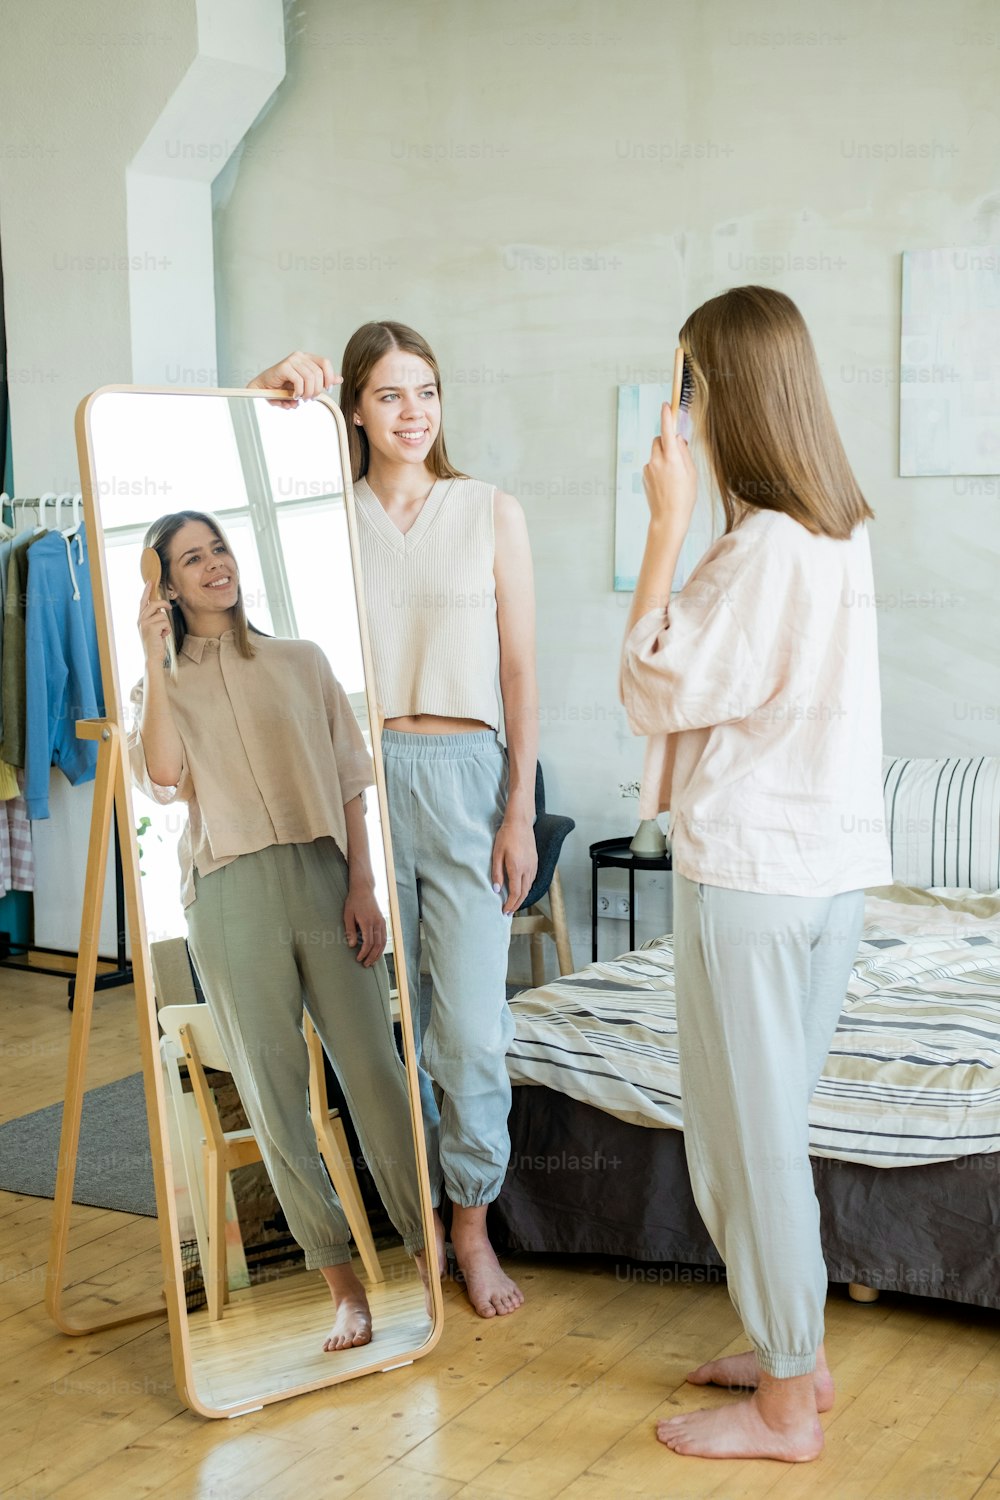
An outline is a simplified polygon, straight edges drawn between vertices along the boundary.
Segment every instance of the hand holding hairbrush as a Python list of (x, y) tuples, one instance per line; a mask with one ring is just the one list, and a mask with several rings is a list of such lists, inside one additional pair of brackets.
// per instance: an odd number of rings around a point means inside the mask
[(668, 526), (682, 536), (686, 534), (694, 507), (697, 490), (697, 473), (685, 439), (678, 432), (678, 423), (684, 413), (689, 412), (694, 392), (694, 383), (689, 361), (679, 347), (675, 356), (672, 401), (663, 403), (661, 411), (661, 433), (653, 441), (650, 459), (643, 471), (643, 485), (653, 521)]
[(162, 583), (162, 569), (159, 556), (155, 549), (146, 546), (141, 553), (140, 570), (145, 586), (139, 617), (137, 622), (147, 661), (167, 661), (172, 665), (174, 660), (173, 645), (173, 626), (170, 607), (165, 599)]

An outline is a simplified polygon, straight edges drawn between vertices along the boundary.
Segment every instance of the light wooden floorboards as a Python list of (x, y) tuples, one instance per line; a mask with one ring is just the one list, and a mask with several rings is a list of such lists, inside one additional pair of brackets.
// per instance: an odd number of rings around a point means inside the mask
[[(269, 1395), (328, 1380), (332, 1364), (315, 1333), (331, 1321), (330, 1297), (322, 1277), (306, 1270), (250, 1290), (232, 1291), (221, 1320), (212, 1322), (205, 1307), (188, 1315), (195, 1397), (214, 1410), (251, 1403)], [(335, 1364), (338, 1371), (360, 1370), (375, 1363), (408, 1362), (430, 1337), (433, 1324), (414, 1262), (400, 1246), (379, 1252), (385, 1281), (366, 1287), (373, 1320), (373, 1339), (368, 1345), (342, 1351)], [(356, 1257), (355, 1270), (363, 1278), (364, 1270)]]
[[(183, 1408), (174, 1391), (165, 1324), (147, 1323), (76, 1339), (59, 1336), (46, 1317), (42, 1295), (51, 1206), (47, 1201), (0, 1193), (0, 1494), (7, 1500), (138, 1500), (142, 1497), (301, 1500), (303, 1495), (455, 1500), (622, 1500), (626, 1497), (823, 1500), (1000, 1500), (1000, 1314), (889, 1294), (870, 1306), (855, 1305), (837, 1288), (828, 1303), (827, 1343), (838, 1384), (837, 1406), (823, 1419), (827, 1448), (819, 1462), (793, 1468), (762, 1462), (715, 1463), (675, 1457), (654, 1441), (653, 1422), (662, 1412), (736, 1399), (685, 1385), (684, 1374), (694, 1363), (744, 1346), (725, 1287), (630, 1280), (605, 1262), (522, 1257), (514, 1268), (529, 1299), (521, 1313), (489, 1323), (476, 1319), (455, 1287), (446, 1288), (447, 1321), (442, 1341), (426, 1361), (288, 1401), (230, 1421), (205, 1422)], [(3, 1065), (2, 1119), (61, 1099), (69, 1026), (63, 980), (0, 970), (0, 1059)], [(159, 1275), (155, 1222), (97, 1209), (75, 1209), (72, 1260), (75, 1273), (115, 1292), (155, 1287)], [(88, 1087), (136, 1071), (137, 1051), (131, 990), (98, 994)]]

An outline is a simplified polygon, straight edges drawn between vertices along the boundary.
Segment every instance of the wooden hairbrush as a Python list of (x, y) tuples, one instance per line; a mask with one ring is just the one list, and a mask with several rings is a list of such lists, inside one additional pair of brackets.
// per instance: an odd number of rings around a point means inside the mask
[[(140, 559), (140, 570), (144, 583), (151, 584), (150, 599), (166, 601), (162, 585), (162, 568), (160, 558), (156, 550), (150, 547), (144, 547)], [(171, 628), (164, 640), (165, 657), (173, 675), (176, 660), (174, 637), (171, 618)]]
[(675, 352), (671, 405), (673, 429), (677, 434), (679, 415), (682, 410), (689, 411), (693, 400), (694, 390), (694, 381), (690, 363), (682, 348), (678, 347)]
[(142, 551), (140, 561), (140, 571), (144, 583), (152, 584), (151, 598), (163, 598), (161, 585), (162, 571), (160, 559), (156, 549), (146, 546)]

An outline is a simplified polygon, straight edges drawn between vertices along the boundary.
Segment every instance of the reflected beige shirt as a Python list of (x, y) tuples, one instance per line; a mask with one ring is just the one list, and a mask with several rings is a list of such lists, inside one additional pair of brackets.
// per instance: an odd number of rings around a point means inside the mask
[(329, 835), (347, 858), (346, 804), (375, 782), (373, 764), (348, 699), (320, 647), (311, 641), (251, 635), (255, 658), (240, 656), (232, 629), (218, 639), (187, 635), (178, 655), (178, 681), (167, 678), (168, 697), (183, 749), (181, 776), (176, 788), (161, 787), (149, 778), (140, 732), (144, 685), (139, 682), (130, 695), (135, 715), (127, 746), (135, 785), (158, 803), (186, 802), (188, 817), (179, 847), (184, 907), (195, 899), (194, 869), (202, 878), (242, 855), (278, 844), (307, 843)]
[(633, 732), (648, 738), (639, 810), (642, 819), (669, 809), (674, 868), (692, 881), (761, 893), (824, 896), (892, 881), (882, 789), (882, 750), (875, 598), (867, 530), (859, 525), (848, 541), (814, 535), (782, 512), (752, 511), (738, 527), (709, 548), (667, 610), (657, 609), (638, 620), (623, 645), (619, 691)]

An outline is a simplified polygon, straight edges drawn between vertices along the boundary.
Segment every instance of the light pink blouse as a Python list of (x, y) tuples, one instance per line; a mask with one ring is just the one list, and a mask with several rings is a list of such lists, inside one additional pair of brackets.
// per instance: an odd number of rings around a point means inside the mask
[(882, 754), (875, 598), (867, 530), (859, 525), (848, 541), (814, 535), (783, 513), (758, 510), (711, 546), (667, 609), (640, 617), (624, 643), (619, 692), (633, 732), (648, 738), (639, 808), (642, 819), (669, 809), (674, 869), (697, 882), (762, 893), (822, 896), (891, 882), (881, 777)]

